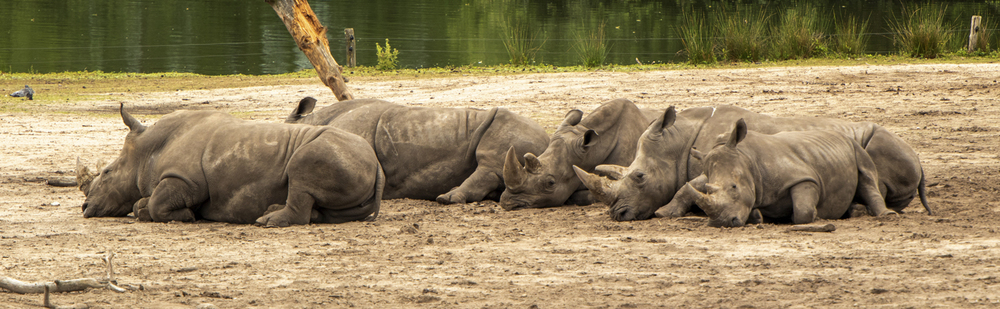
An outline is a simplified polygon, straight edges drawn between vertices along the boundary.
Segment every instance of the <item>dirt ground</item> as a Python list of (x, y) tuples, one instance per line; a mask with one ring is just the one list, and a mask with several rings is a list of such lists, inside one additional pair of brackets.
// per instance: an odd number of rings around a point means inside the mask
[[(784, 308), (795, 307), (995, 307), (1000, 305), (1000, 192), (998, 138), (1000, 127), (1000, 64), (934, 65), (713, 69), (627, 73), (604, 72), (423, 79), (352, 79), (349, 85), (357, 97), (371, 97), (415, 105), (483, 108), (501, 106), (531, 117), (552, 131), (570, 107), (588, 112), (604, 101), (624, 96), (644, 108), (687, 107), (730, 104), (777, 116), (818, 116), (876, 122), (899, 134), (919, 152), (928, 178), (929, 197), (936, 214), (929, 217), (916, 201), (899, 217), (820, 221), (837, 225), (833, 233), (788, 232), (789, 226), (768, 224), (738, 228), (711, 228), (699, 217), (625, 222), (611, 221), (603, 204), (505, 212), (493, 201), (445, 206), (418, 200), (385, 201), (378, 221), (271, 228), (219, 223), (138, 223), (132, 218), (82, 218), (83, 194), (74, 188), (47, 187), (44, 179), (73, 176), (77, 155), (89, 165), (116, 157), (127, 131), (115, 110), (122, 101), (147, 125), (161, 114), (179, 108), (215, 108), (262, 122), (280, 122), (303, 95), (317, 96), (321, 106), (332, 103), (332, 94), (319, 83), (227, 89), (149, 93), (113, 93), (59, 105), (30, 105), (27, 112), (0, 114), (0, 275), (30, 281), (106, 276), (101, 256), (114, 251), (117, 282), (138, 289), (122, 293), (101, 289), (55, 294), (54, 303), (114, 308), (190, 308), (206, 303), (222, 308), (404, 307), (459, 308), (632, 308), (661, 307)], [(0, 292), (0, 308), (36, 307), (42, 303), (42, 295)]]

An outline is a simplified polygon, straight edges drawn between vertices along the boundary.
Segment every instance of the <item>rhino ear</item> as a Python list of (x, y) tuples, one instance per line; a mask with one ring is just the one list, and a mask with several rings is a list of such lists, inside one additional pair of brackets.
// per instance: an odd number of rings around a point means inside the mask
[(310, 113), (314, 110), (317, 101), (315, 98), (307, 96), (301, 100), (295, 110), (288, 117), (285, 122), (288, 123), (293, 123), (302, 118), (306, 115)]
[(568, 112), (565, 117), (564, 120), (560, 126), (574, 126), (580, 123), (582, 119), (583, 112), (578, 109), (573, 109)]
[(503, 169), (503, 179), (506, 187), (518, 186), (525, 180), (524, 169), (517, 158), (515, 149), (512, 145), (508, 151), (505, 158), (505, 163)]
[(535, 174), (539, 172), (542, 168), (542, 164), (538, 158), (534, 154), (530, 153), (526, 153), (524, 156), (525, 162), (525, 170), (529, 173)]
[(662, 118), (662, 121), (659, 123), (661, 131), (671, 126), (675, 123), (677, 115), (676, 116), (676, 111), (674, 106), (669, 106), (665, 111)]
[(582, 148), (583, 148), (585, 152), (587, 150), (596, 143), (596, 138), (598, 137), (598, 133), (596, 131), (592, 130), (587, 130), (584, 134), (581, 143)]
[(728, 141), (727, 140), (726, 146), (735, 148), (746, 136), (747, 134), (747, 126), (744, 119), (740, 118), (736, 123)]
[(142, 125), (140, 121), (139, 121), (124, 110), (124, 105), (123, 102), (120, 106), (120, 113), (124, 123), (128, 127), (129, 127), (132, 132), (140, 133), (146, 129), (146, 127)]
[(704, 154), (696, 149), (697, 148), (692, 147), (691, 152), (690, 152), (693, 157), (698, 160), (703, 160), (704, 158)]

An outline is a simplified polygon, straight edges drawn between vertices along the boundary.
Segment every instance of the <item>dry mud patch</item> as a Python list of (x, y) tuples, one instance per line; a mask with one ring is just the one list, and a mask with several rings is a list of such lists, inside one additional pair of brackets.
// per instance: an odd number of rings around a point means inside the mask
[[(210, 90), (115, 94), (67, 104), (34, 106), (27, 112), (0, 115), (0, 197), (0, 275), (33, 281), (105, 276), (100, 256), (115, 251), (117, 282), (143, 288), (123, 294), (101, 289), (58, 294), (52, 299), (59, 304), (87, 303), (93, 307), (190, 308), (206, 302), (222, 308), (399, 307), (559, 308), (576, 306), (606, 308), (687, 307), (761, 308), (784, 307), (994, 307), (1000, 304), (1000, 236), (997, 232), (1000, 110), (996, 103), (1000, 64), (936, 65), (914, 65), (691, 70), (626, 73), (605, 72), (398, 80), (353, 78), (349, 85), (356, 95), (416, 105), (487, 108), (499, 105), (535, 119), (552, 131), (570, 107), (590, 111), (604, 101), (624, 96), (644, 108), (687, 107), (730, 104), (777, 116), (819, 116), (880, 123), (908, 141), (920, 154), (928, 179), (930, 201), (938, 214), (927, 216), (915, 201), (901, 217), (822, 221), (838, 226), (834, 233), (787, 232), (788, 226), (769, 224), (729, 229), (709, 228), (700, 218), (658, 219), (636, 222), (611, 222), (603, 204), (505, 212), (492, 201), (445, 206), (418, 200), (386, 200), (379, 221), (269, 229), (221, 223), (137, 223), (131, 218), (83, 219), (79, 208), (84, 196), (74, 188), (46, 187), (44, 179), (73, 175), (76, 156), (91, 164), (115, 158), (127, 131), (115, 112), (122, 101), (147, 125), (169, 111), (181, 108), (219, 109), (253, 121), (280, 122), (303, 95), (317, 96), (322, 106), (333, 102), (332, 95), (320, 83)], [(21, 308), (41, 305), (41, 296), (0, 292), (0, 307)]]

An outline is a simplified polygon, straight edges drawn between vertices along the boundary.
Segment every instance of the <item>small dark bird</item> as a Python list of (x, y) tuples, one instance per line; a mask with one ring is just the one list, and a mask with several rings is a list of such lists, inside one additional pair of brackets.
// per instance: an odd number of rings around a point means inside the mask
[(34, 92), (32, 88), (31, 88), (27, 85), (24, 86), (26, 87), (13, 93), (9, 96), (16, 97), (27, 97), (29, 101), (30, 100), (33, 100), (33, 96)]

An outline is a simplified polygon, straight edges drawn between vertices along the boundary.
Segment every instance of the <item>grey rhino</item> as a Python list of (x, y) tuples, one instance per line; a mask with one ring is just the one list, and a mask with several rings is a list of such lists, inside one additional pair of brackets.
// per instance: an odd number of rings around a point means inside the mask
[(647, 219), (655, 215), (661, 217), (675, 217), (684, 215), (693, 204), (695, 196), (683, 186), (689, 181), (698, 188), (705, 183), (701, 163), (690, 158), (691, 149), (711, 149), (720, 135), (727, 133), (732, 123), (745, 117), (749, 130), (766, 134), (790, 131), (819, 130), (837, 132), (852, 138), (865, 148), (875, 163), (879, 177), (878, 185), (888, 207), (901, 212), (917, 194), (928, 214), (932, 213), (926, 199), (923, 170), (916, 152), (904, 141), (893, 133), (873, 123), (811, 117), (785, 118), (762, 115), (738, 107), (724, 106), (690, 108), (678, 113), (673, 107), (669, 108), (648, 127), (638, 142), (636, 158), (630, 166), (600, 165), (595, 170), (595, 174), (577, 170), (578, 175), (598, 199), (609, 205), (612, 219), (622, 221)]
[(78, 181), (86, 197), (83, 207), (84, 217), (103, 217), (124, 216), (131, 212), (141, 221), (194, 221), (198, 219), (236, 223), (254, 223), (271, 226), (314, 223), (334, 223), (375, 218), (378, 213), (385, 179), (374, 152), (361, 137), (334, 128), (299, 125), (258, 123), (241, 120), (225, 113), (212, 111), (179, 111), (166, 115), (153, 125), (146, 127), (122, 109), (120, 113), (129, 130), (118, 158), (94, 176), (78, 165)]
[(783, 132), (769, 135), (748, 131), (745, 121), (741, 118), (734, 126), (731, 134), (722, 138), (725, 142), (703, 155), (697, 150), (692, 150), (693, 157), (702, 161), (707, 181), (704, 186), (705, 192), (696, 191), (696, 203), (710, 217), (709, 226), (733, 227), (744, 226), (754, 212), (752, 223), (767, 218), (780, 221), (789, 219), (796, 224), (810, 223), (818, 219), (837, 219), (843, 217), (855, 200), (867, 206), (872, 215), (881, 216), (896, 213), (887, 209), (878, 188), (876, 167), (864, 148), (854, 140), (840, 133), (827, 131), (809, 131)]
[(495, 200), (504, 187), (503, 172), (503, 153), (512, 147), (529, 152), (542, 152), (548, 142), (548, 137), (542, 127), (533, 121), (502, 108), (494, 108), (487, 111), (464, 108), (443, 108), (409, 107), (374, 99), (357, 99), (338, 102), (313, 112), (317, 100), (306, 96), (285, 122), (336, 127), (358, 135), (365, 139), (375, 151), (386, 173), (385, 199), (410, 198), (433, 200), (446, 204), (479, 201), (487, 198)]
[(592, 203), (591, 194), (574, 173), (571, 167), (575, 165), (591, 172), (598, 164), (630, 164), (635, 157), (637, 140), (653, 117), (649, 118), (629, 100), (620, 98), (603, 103), (584, 119), (582, 110), (574, 109), (567, 113), (564, 120), (553, 134), (545, 151), (536, 157), (533, 153), (523, 154), (524, 166), (520, 165), (515, 148), (509, 149), (503, 171), (506, 189), (500, 197), (500, 206), (507, 210), (523, 208), (534, 208), (558, 206), (566, 204), (586, 205)]

